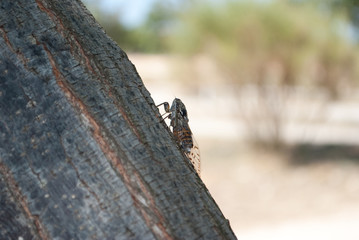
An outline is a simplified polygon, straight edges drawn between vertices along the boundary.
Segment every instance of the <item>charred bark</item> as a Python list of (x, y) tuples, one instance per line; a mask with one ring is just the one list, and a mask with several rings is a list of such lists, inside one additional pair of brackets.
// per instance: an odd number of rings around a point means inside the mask
[(228, 223), (187, 159), (179, 149), (170, 133), (160, 118), (159, 112), (135, 69), (123, 51), (108, 37), (79, 0), (1, 0), (0, 5), (0, 239), (113, 239), (235, 239)]

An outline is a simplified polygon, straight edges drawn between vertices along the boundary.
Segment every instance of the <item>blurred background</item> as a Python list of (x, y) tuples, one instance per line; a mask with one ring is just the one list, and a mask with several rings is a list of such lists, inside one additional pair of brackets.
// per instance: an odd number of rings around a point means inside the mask
[(359, 51), (359, 1), (351, 0), (171, 0), (164, 1), (158, 0), (83, 0), (85, 4), (108, 33), (129, 56), (157, 104), (179, 97), (186, 104), (192, 130), (200, 146), (202, 166), (202, 179), (230, 223), (238, 238), (244, 240), (253, 239), (359, 239)]

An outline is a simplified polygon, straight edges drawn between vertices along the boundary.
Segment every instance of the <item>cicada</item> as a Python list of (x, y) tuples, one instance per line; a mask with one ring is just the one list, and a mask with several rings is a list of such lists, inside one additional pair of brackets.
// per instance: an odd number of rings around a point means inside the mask
[(168, 101), (158, 105), (157, 107), (164, 105), (165, 112), (169, 114), (165, 118), (170, 118), (170, 126), (172, 127), (172, 131), (175, 139), (180, 148), (186, 155), (191, 162), (194, 168), (200, 177), (200, 157), (199, 148), (197, 143), (193, 135), (188, 123), (189, 121), (187, 111), (185, 106), (181, 100), (177, 98), (175, 98), (172, 103), (171, 107), (169, 107)]

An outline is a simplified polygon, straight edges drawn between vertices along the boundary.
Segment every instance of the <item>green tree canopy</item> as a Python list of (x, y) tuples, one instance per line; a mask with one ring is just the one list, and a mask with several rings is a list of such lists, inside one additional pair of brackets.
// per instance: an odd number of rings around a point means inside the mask
[[(267, 3), (263, 3), (244, 1), (228, 1), (221, 4), (198, 4), (181, 16), (182, 21), (179, 29), (171, 40), (175, 51), (191, 55), (196, 54), (205, 54), (213, 57), (230, 79), (236, 82), (253, 82), (257, 83), (270, 82), (278, 82), (286, 84), (300, 84), (304, 82), (311, 84), (322, 84), (327, 81), (339, 81), (342, 77), (339, 73), (346, 72), (354, 75), (356, 60), (355, 54), (356, 49), (349, 39), (342, 35), (341, 29), (346, 23), (344, 18), (333, 17), (320, 11), (311, 4), (296, 4), (283, 1), (274, 1)], [(280, 67), (276, 77), (270, 78), (270, 73), (273, 63)], [(314, 64), (318, 65), (315, 76), (310, 73)], [(327, 73), (323, 75), (319, 71), (322, 67)]]

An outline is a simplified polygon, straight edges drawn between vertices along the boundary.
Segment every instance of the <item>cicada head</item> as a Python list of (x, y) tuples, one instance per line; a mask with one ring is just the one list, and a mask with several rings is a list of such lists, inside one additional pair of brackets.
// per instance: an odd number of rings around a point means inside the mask
[(176, 98), (175, 98), (172, 103), (170, 111), (171, 111), (171, 121), (170, 125), (174, 128), (181, 128), (188, 124), (188, 120), (189, 122), (188, 118), (187, 111), (185, 106), (180, 99)]

